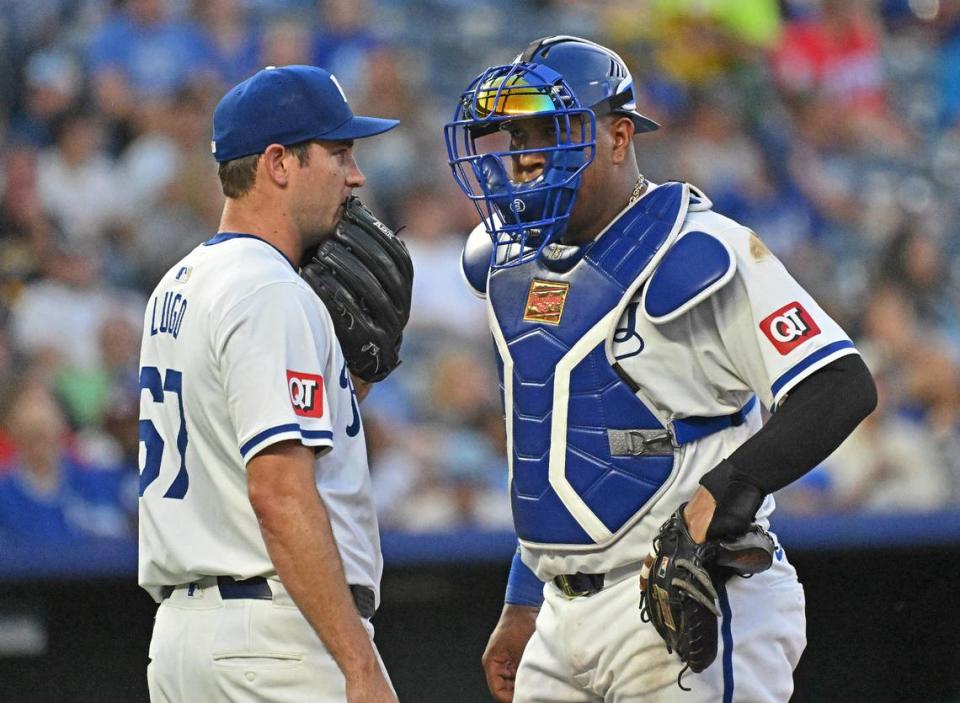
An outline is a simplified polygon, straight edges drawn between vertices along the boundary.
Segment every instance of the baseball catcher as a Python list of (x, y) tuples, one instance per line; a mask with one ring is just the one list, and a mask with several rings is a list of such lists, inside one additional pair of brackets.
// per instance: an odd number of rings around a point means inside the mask
[[(659, 128), (641, 109), (628, 65), (609, 48), (569, 34), (534, 39), (512, 62), (486, 67), (465, 88), (444, 133), (451, 173), (482, 219), (465, 244), (460, 268), (470, 289), (487, 302), (503, 397), (511, 505), (519, 546), (510, 568), (503, 609), (482, 657), (488, 687), (497, 702), (674, 700), (663, 689), (681, 667), (661, 643), (684, 659), (696, 701), (733, 700), (772, 702), (789, 700), (794, 672), (806, 642), (801, 584), (785, 554), (753, 524), (765, 525), (776, 504), (771, 494), (797, 480), (828, 456), (876, 405), (876, 388), (851, 339), (786, 270), (753, 231), (714, 212), (708, 195), (686, 182), (651, 183), (642, 175), (634, 137)], [(638, 562), (654, 541), (641, 612), (637, 607)]]
[(720, 617), (717, 588), (734, 575), (746, 577), (766, 570), (772, 565), (774, 546), (772, 538), (761, 526), (754, 524), (741, 534), (728, 538), (713, 536), (709, 531), (707, 540), (702, 543), (694, 542), (683, 515), (685, 503), (662, 525), (653, 545), (653, 551), (647, 559), (641, 572), (641, 603), (642, 619), (652, 623), (667, 645), (668, 651), (677, 653), (685, 665), (678, 678), (678, 685), (683, 688), (680, 678), (688, 667), (697, 674), (707, 668), (716, 658), (718, 646), (718, 621)]
[(373, 383), (383, 379), (400, 364), (399, 353), (402, 341), (402, 333), (410, 315), (413, 272), (411, 259), (404, 243), (366, 208), (357, 197), (351, 197), (345, 203), (343, 216), (333, 236), (319, 245), (315, 253), (307, 256), (301, 274), (323, 301), (329, 311), (349, 369), (356, 376), (366, 382)]

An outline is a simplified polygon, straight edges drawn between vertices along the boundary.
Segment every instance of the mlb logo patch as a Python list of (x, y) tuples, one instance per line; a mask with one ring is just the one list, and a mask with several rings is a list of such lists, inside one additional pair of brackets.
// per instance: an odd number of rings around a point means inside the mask
[(800, 303), (795, 301), (784, 306), (762, 320), (760, 324), (761, 330), (781, 355), (785, 355), (801, 344), (822, 332), (811, 316)]
[(184, 283), (188, 281), (190, 276), (192, 272), (192, 266), (181, 266), (178, 270), (175, 276), (175, 280), (179, 283)]
[(319, 418), (323, 416), (323, 377), (319, 375), (287, 370), (286, 373), (290, 398), (295, 414), (302, 417)]
[(537, 322), (555, 325), (559, 325), (569, 288), (569, 283), (563, 282), (552, 282), (533, 280), (528, 294), (523, 320), (530, 322)]

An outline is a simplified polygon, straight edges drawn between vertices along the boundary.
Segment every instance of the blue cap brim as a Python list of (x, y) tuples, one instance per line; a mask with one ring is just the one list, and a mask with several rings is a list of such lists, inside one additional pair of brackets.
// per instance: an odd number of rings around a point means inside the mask
[(361, 116), (354, 116), (343, 124), (328, 132), (317, 136), (317, 139), (328, 141), (350, 140), (368, 137), (383, 133), (392, 129), (399, 124), (399, 120), (377, 118)]

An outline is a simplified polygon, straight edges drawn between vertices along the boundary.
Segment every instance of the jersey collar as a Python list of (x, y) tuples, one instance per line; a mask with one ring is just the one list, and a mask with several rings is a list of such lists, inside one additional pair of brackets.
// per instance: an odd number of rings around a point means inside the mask
[(258, 240), (266, 244), (271, 247), (280, 254), (296, 272), (297, 268), (293, 263), (280, 249), (270, 242), (258, 236), (246, 233), (224, 232), (220, 232), (203, 243), (203, 246), (210, 246), (218, 244), (228, 240), (241, 238)]

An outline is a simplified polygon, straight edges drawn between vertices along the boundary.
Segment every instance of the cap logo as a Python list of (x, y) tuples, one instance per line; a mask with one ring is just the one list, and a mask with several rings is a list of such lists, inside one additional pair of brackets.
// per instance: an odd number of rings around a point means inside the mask
[(344, 102), (348, 102), (344, 91), (338, 81), (336, 77), (331, 72), (330, 77), (331, 80), (337, 88), (340, 93), (341, 97), (343, 98)]

